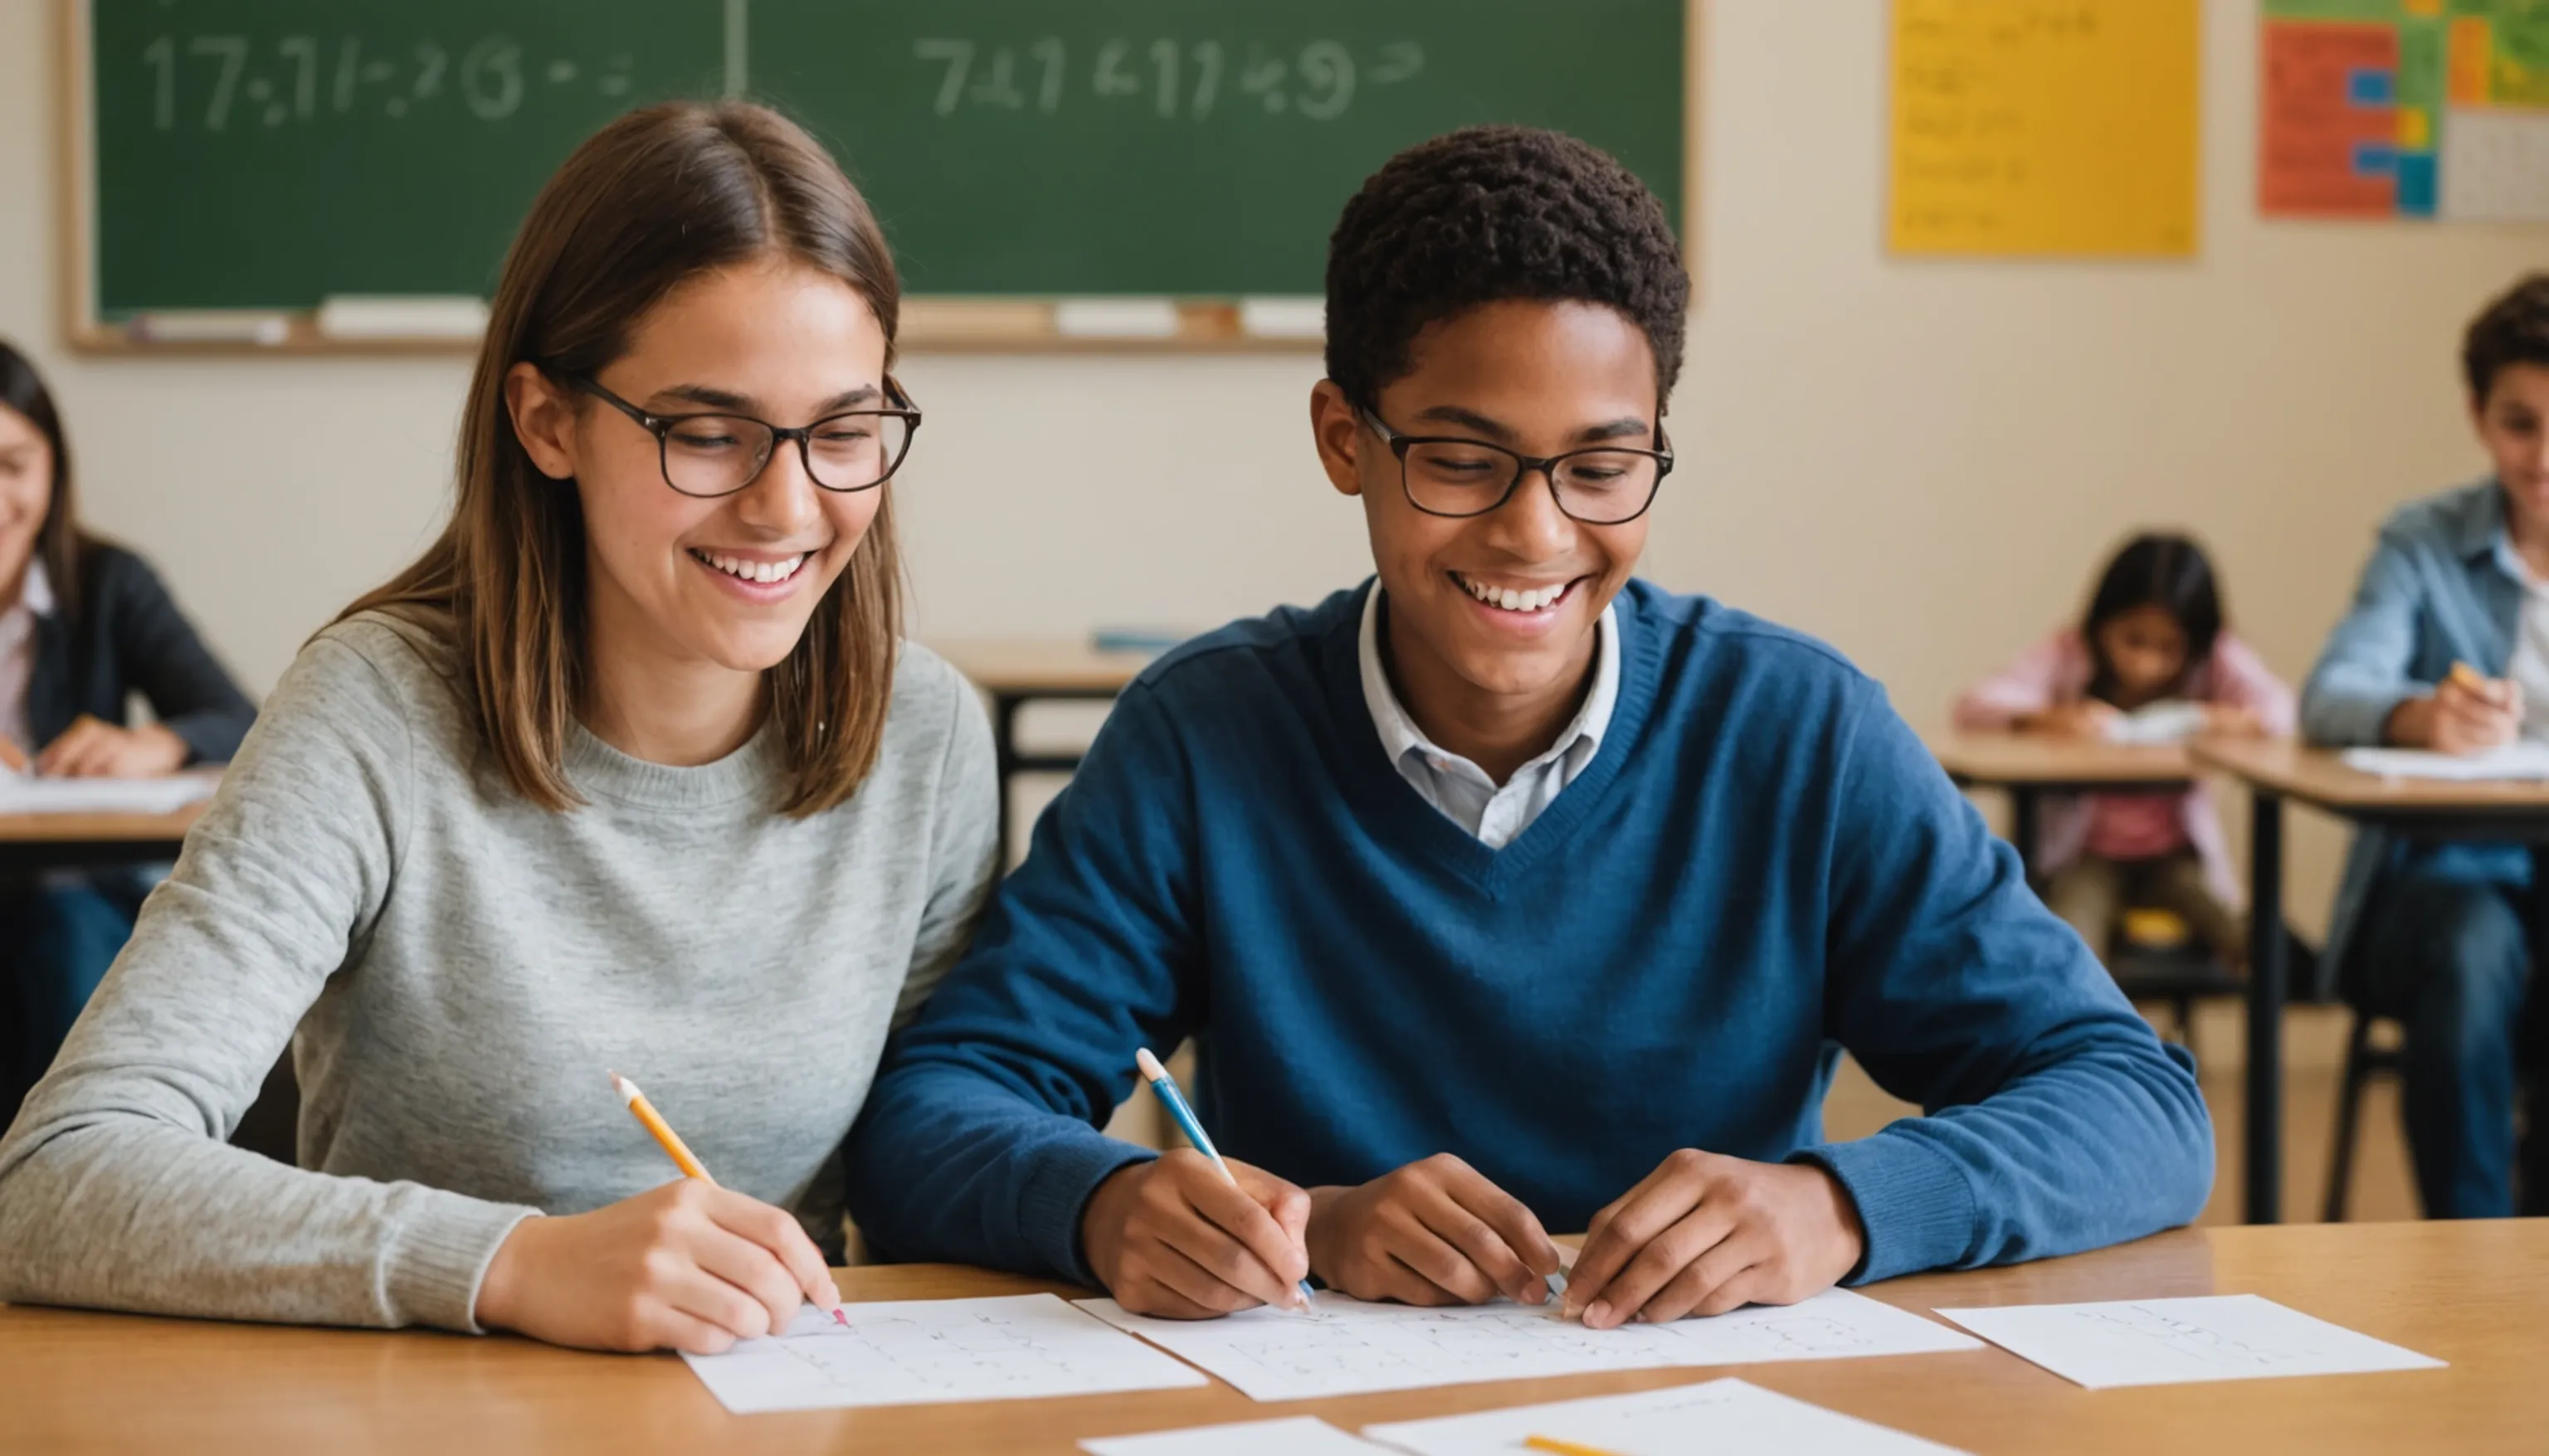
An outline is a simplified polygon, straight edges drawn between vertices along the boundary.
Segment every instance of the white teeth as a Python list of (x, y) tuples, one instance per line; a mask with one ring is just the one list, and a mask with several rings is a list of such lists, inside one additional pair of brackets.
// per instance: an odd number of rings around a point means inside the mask
[(1566, 586), (1561, 585), (1528, 591), (1495, 588), (1463, 578), (1462, 585), (1478, 600), (1505, 610), (1521, 612), (1536, 612), (1548, 608), (1565, 593)]
[(788, 580), (809, 559), (809, 555), (801, 555), (790, 560), (775, 562), (752, 562), (728, 556), (695, 552), (695, 557), (722, 572), (742, 580), (763, 584), (771, 584)]

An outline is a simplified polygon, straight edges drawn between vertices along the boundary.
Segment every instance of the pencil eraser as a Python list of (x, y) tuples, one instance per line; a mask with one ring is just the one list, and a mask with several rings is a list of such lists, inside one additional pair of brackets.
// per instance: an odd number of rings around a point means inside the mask
[(1166, 1069), (1148, 1047), (1137, 1049), (1137, 1065), (1145, 1079), (1155, 1082), (1167, 1079)]

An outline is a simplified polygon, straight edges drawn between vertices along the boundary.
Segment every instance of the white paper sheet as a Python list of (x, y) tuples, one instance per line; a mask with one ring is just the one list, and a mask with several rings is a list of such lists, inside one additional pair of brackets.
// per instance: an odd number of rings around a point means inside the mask
[(1940, 1309), (1935, 1312), (2048, 1371), (2091, 1389), (2209, 1381), (2441, 1368), (2445, 1363), (2291, 1310), (2254, 1294), (1985, 1309)]
[(2345, 750), (2339, 757), (2347, 767), (2378, 776), (2462, 781), (2549, 779), (2549, 743), (2519, 742), (2500, 749), (2474, 755), (2460, 756), (2417, 750), (2360, 748)]
[(2172, 745), (2182, 743), (2200, 734), (2205, 727), (2207, 712), (2204, 704), (2181, 700), (2169, 700), (2146, 705), (2130, 713), (2118, 716), (2106, 724), (2105, 735), (2110, 742), (2127, 745)]
[(1299, 1417), (1189, 1428), (1127, 1436), (1083, 1439), (1078, 1445), (1091, 1456), (1389, 1456), (1379, 1447), (1315, 1417)]
[(744, 1341), (723, 1355), (682, 1356), (728, 1411), (740, 1414), (785, 1410), (1060, 1396), (1199, 1386), (1206, 1380), (1187, 1367), (1075, 1310), (1054, 1295), (847, 1304), (847, 1330), (810, 1305), (802, 1308), (784, 1335)]
[(0, 813), (169, 813), (213, 794), (220, 784), (217, 776), (200, 774), (150, 778), (81, 778), (43, 776), (0, 772)]
[(1311, 1317), (1260, 1309), (1205, 1322), (1159, 1320), (1130, 1315), (1110, 1300), (1081, 1301), (1082, 1308), (1220, 1377), (1255, 1400), (1272, 1402), (1468, 1383), (1624, 1370), (1979, 1349), (1978, 1342), (1935, 1321), (1847, 1291), (1832, 1290), (1790, 1308), (1751, 1307), (1726, 1316), (1597, 1331), (1560, 1318), (1558, 1305), (1527, 1307), (1501, 1301), (1482, 1307), (1436, 1309), (1366, 1303), (1323, 1291)]
[(1366, 1426), (1365, 1436), (1418, 1456), (1511, 1456), (1529, 1436), (1540, 1435), (1629, 1456), (1963, 1456), (1956, 1450), (1728, 1378), (1686, 1387), (1519, 1408), (1450, 1417)]

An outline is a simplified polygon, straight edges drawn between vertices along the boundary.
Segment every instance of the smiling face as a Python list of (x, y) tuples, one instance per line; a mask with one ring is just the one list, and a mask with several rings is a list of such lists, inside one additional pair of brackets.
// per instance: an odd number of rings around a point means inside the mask
[(0, 405), (0, 603), (14, 601), (27, 564), (32, 560), (50, 507), (54, 462), (49, 439), (34, 422), (16, 410)]
[[(1376, 571), (1387, 596), (1394, 675), (1419, 723), (1451, 713), (1569, 698), (1586, 681), (1601, 613), (1629, 578), (1646, 543), (1647, 516), (1612, 525), (1585, 525), (1560, 510), (1546, 474), (1530, 471), (1502, 506), (1460, 519), (1430, 514), (1412, 504), (1396, 455), (1331, 383), (1313, 395), (1314, 430), (1336, 489), (1363, 499)], [(1603, 444), (1654, 450), (1658, 407), (1654, 356), (1642, 329), (1615, 309), (1583, 303), (1513, 300), (1482, 305), (1427, 326), (1415, 337), (1408, 373), (1381, 388), (1375, 414), (1400, 435), (1467, 437), (1537, 458)]]
[[(818, 489), (795, 443), (780, 442), (753, 483), (733, 495), (702, 500), (668, 486), (656, 436), (621, 411), (520, 364), (507, 382), (520, 439), (544, 475), (573, 482), (584, 510), (596, 659), (622, 651), (653, 661), (757, 674), (784, 661), (797, 645), (814, 608), (841, 576), (879, 508), (885, 488), (847, 493)], [(774, 259), (695, 277), (665, 298), (635, 327), (628, 350), (594, 377), (602, 387), (646, 412), (665, 416), (723, 410), (785, 427), (805, 425), (836, 411), (884, 407), (887, 339), (872, 310), (852, 287), (825, 272)], [(715, 431), (683, 427), (668, 447), (677, 458), (720, 449)]]
[(2491, 457), (2498, 479), (2515, 515), (2536, 527), (2549, 526), (2549, 366), (2519, 361), (2499, 369), (2485, 397), (2473, 405), (2473, 418), (2479, 438)]

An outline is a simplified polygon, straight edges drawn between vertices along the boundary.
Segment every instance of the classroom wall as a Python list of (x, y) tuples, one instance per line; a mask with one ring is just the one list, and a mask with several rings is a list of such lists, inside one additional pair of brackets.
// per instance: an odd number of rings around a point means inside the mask
[[(2277, 669), (2298, 678), (2345, 596), (2374, 522), (2392, 502), (2477, 474), (2451, 361), (2464, 318), (2518, 269), (2549, 265), (2549, 233), (2535, 228), (2264, 224), (2253, 216), (2254, 3), (2208, 4), (2204, 254), (2187, 263), (1905, 262), (1882, 253), (1886, 11), (1882, 0), (1710, 0), (1707, 11), (1699, 316), (1671, 420), (1682, 463), (1656, 512), (1647, 573), (1826, 635), (1884, 681), (1915, 724), (1935, 726), (1958, 687), (2076, 607), (2097, 558), (2118, 534), (2142, 523), (2191, 523), (2217, 547), (2238, 624)], [(902, 490), (922, 635), (1073, 632), (1094, 623), (1202, 624), (1322, 593), (1366, 569), (1359, 513), (1323, 484), (1303, 427), (1312, 357), (1165, 360), (919, 356), (903, 372), (929, 418)], [(0, 332), (31, 346), (53, 376), (76, 433), (89, 518), (145, 549), (252, 687), (269, 686), (308, 632), (419, 547), (440, 512), (465, 365), (455, 360), (90, 360), (66, 355), (58, 339), (56, 11), (51, 0), (0, 0)], [(2333, 836), (2296, 827), (2296, 909), (2314, 921), (2332, 878)]]

